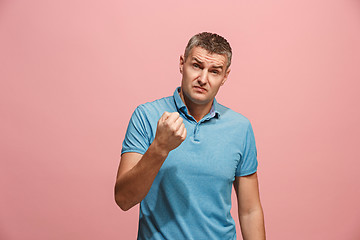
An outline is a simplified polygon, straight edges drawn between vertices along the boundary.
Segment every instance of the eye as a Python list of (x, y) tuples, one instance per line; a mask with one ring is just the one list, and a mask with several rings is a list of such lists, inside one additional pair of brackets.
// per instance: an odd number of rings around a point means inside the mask
[(219, 71), (215, 70), (212, 70), (212, 73), (217, 74), (219, 74)]
[(193, 63), (194, 68), (200, 68), (199, 64), (195, 63)]

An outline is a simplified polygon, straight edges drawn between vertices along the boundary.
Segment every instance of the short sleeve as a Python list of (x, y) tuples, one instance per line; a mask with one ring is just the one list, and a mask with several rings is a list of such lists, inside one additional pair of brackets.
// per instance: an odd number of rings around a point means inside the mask
[(150, 125), (146, 116), (140, 106), (138, 106), (133, 113), (129, 122), (128, 126), (122, 146), (121, 154), (128, 152), (136, 152), (142, 154), (146, 152), (150, 144), (149, 139), (148, 133)]
[(257, 158), (257, 152), (254, 134), (253, 131), (251, 124), (249, 123), (248, 127), (246, 131), (243, 149), (243, 153), (240, 160), (236, 170), (236, 176), (244, 176), (249, 175), (256, 172), (257, 170), (258, 163)]

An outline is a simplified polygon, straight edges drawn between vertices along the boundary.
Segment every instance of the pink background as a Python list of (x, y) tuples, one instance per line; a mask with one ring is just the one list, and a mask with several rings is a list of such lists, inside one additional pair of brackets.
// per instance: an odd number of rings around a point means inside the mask
[[(22, 240), (135, 239), (137, 231), (138, 206), (123, 213), (113, 200), (113, 188), (119, 160), (121, 145), (131, 113), (139, 104), (172, 94), (182, 79), (178, 70), (178, 61), (188, 40), (193, 34), (203, 31), (213, 31), (225, 36), (231, 44), (234, 52), (232, 68), (228, 81), (216, 96), (219, 102), (247, 116), (253, 124), (258, 150), (260, 187), (268, 239), (285, 240), (360, 240), (360, 181), (358, 177), (360, 169), (359, 137), (360, 133), (360, 2), (356, 0), (314, 0), (202, 1), (107, 1), (81, 0), (61, 1), (35, 0), (31, 1), (1, 0), (0, 5), (0, 158), (0, 240)], [(237, 222), (236, 205), (231, 211)]]

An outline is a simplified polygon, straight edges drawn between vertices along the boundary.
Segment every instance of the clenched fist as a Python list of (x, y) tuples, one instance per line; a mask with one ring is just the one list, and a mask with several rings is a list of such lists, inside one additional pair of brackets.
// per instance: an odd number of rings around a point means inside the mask
[(155, 137), (154, 142), (156, 142), (159, 147), (167, 153), (176, 148), (185, 140), (187, 132), (182, 118), (178, 112), (174, 112), (170, 113), (165, 111), (159, 120), (157, 125), (157, 129)]

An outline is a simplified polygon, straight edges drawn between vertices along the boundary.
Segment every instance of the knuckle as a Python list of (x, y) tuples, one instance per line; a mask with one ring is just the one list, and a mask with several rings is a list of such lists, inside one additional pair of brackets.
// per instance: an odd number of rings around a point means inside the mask
[(165, 121), (162, 122), (163, 126), (167, 126), (165, 127), (169, 126), (169, 122), (165, 120)]
[(176, 133), (177, 130), (175, 126), (173, 125), (171, 125), (170, 128), (170, 130)]

